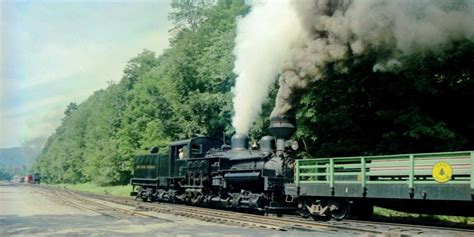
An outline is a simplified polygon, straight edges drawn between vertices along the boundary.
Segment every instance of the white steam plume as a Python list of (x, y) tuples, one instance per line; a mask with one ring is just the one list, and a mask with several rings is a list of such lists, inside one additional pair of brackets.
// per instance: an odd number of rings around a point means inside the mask
[(261, 107), (268, 95), (269, 88), (274, 81), (278, 73), (281, 63), (289, 57), (289, 49), (299, 36), (301, 32), (301, 28), (295, 12), (291, 5), (289, 0), (269, 0), (265, 1), (253, 1), (251, 10), (248, 15), (238, 21), (236, 44), (234, 51), (236, 59), (233, 71), (237, 76), (235, 87), (233, 88), (234, 96), (233, 102), (235, 112), (232, 123), (237, 133), (247, 134), (256, 117), (261, 111)]
[(438, 50), (443, 46), (457, 40), (474, 40), (474, 0), (448, 0), (358, 0), (354, 1), (346, 0), (294, 0), (293, 5), (301, 22), (305, 36), (297, 46), (292, 48), (291, 56), (282, 64), (279, 82), (280, 86), (276, 101), (276, 106), (272, 112), (271, 117), (284, 115), (292, 112), (302, 93), (313, 82), (325, 78), (325, 72), (330, 66), (337, 70), (347, 71), (346, 60), (354, 56), (365, 55), (374, 51), (383, 52), (383, 55), (375, 55), (377, 62), (373, 67), (373, 71), (388, 71), (403, 67), (398, 57), (420, 50)]

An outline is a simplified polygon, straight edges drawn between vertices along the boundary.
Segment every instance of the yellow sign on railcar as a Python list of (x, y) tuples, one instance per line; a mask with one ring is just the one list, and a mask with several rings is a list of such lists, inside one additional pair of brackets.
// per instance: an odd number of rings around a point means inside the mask
[(433, 166), (432, 173), (433, 178), (439, 183), (445, 183), (449, 181), (451, 179), (453, 172), (451, 165), (444, 161), (439, 161), (441, 162), (438, 162)]

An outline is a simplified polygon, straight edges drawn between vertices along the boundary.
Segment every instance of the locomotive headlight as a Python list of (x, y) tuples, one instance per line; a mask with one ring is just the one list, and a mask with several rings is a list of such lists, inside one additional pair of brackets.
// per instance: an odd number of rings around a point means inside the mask
[(296, 151), (299, 147), (299, 145), (297, 141), (295, 140), (294, 139), (291, 143), (291, 148)]

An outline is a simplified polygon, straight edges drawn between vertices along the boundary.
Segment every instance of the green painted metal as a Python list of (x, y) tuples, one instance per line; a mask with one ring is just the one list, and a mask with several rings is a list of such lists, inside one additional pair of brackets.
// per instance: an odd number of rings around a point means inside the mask
[(334, 176), (335, 176), (334, 167), (334, 160), (332, 159), (330, 159), (329, 175), (330, 179), (330, 187), (333, 188), (334, 186), (335, 181)]
[(300, 174), (296, 176), (303, 177), (315, 177), (322, 176), (320, 177), (325, 176), (323, 177), (327, 176), (327, 173), (318, 174), (316, 173), (317, 174), (307, 173), (302, 173), (304, 174)]
[(338, 173), (340, 172), (334, 172), (334, 176), (339, 176), (354, 175), (360, 175), (360, 172), (358, 171), (356, 172), (344, 172)]
[(406, 181), (404, 180), (390, 180), (386, 181), (367, 181), (367, 184), (406, 184)]
[[(470, 184), (470, 180), (452, 180), (447, 183), (436, 183), (439, 185), (457, 184)], [(433, 184), (433, 181), (425, 180), (427, 181), (421, 180), (417, 181), (416, 180), (416, 184)]]
[(159, 168), (160, 155), (156, 154), (149, 154), (145, 155), (141, 155), (136, 157), (134, 161), (134, 178), (149, 179), (154, 179), (158, 178), (157, 172)]
[(361, 164), (336, 164), (335, 163), (334, 168), (342, 168), (346, 169), (355, 168), (361, 168)]
[[(398, 170), (396, 174), (395, 174), (393, 170), (381, 171), (369, 171), (368, 174), (370, 176), (404, 176), (411, 177), (411, 172), (407, 166), (407, 169), (405, 170)], [(417, 175), (420, 175), (420, 172), (419, 174), (417, 170)], [(431, 175), (431, 171), (430, 170), (429, 175)]]
[(298, 162), (296, 162), (295, 167), (295, 182), (297, 186), (297, 188), (300, 184), (300, 163)]
[[(387, 162), (382, 164), (378, 163), (370, 163), (365, 166), (369, 168), (376, 167), (392, 167), (407, 166), (408, 168), (409, 162), (407, 161), (397, 161), (387, 160)], [(388, 161), (392, 162), (394, 163), (388, 163)]]
[(474, 177), (473, 179), (474, 175), (474, 151), (471, 151), (470, 154), (471, 165), (470, 168), (470, 176), (471, 178), (470, 182), (471, 194), (471, 196), (474, 189)]
[(415, 165), (415, 161), (414, 156), (415, 155), (411, 154), (409, 156), (409, 177), (408, 184), (409, 188), (414, 188), (414, 181)]
[(366, 162), (364, 157), (360, 157), (361, 163), (361, 180), (362, 178), (361, 183), (362, 187), (365, 188), (366, 186)]
[(432, 176), (432, 170), (434, 165), (440, 161), (444, 161), (451, 165), (453, 170), (452, 179), (446, 184), (470, 184), (470, 188), (474, 190), (474, 151), (463, 151), (459, 152), (430, 153), (377, 156), (344, 157), (332, 158), (323, 158), (296, 160), (295, 175), (296, 185), (316, 183), (321, 184), (326, 184), (332, 188), (337, 184), (354, 183), (360, 184), (364, 188), (369, 184), (406, 184), (408, 188), (412, 188), (416, 189), (417, 184), (439, 184)]

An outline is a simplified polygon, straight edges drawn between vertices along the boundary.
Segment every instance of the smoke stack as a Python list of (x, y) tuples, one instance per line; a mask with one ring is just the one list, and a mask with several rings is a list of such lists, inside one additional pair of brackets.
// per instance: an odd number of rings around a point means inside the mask
[(241, 134), (237, 133), (233, 135), (231, 139), (231, 144), (232, 150), (248, 150), (248, 136), (244, 134)]
[(296, 131), (296, 128), (294, 124), (294, 117), (286, 116), (275, 116), (270, 119), (270, 123), (269, 130), (272, 135), (276, 138), (276, 143), (277, 151), (283, 151), (285, 147), (285, 141), (292, 136), (295, 131)]

